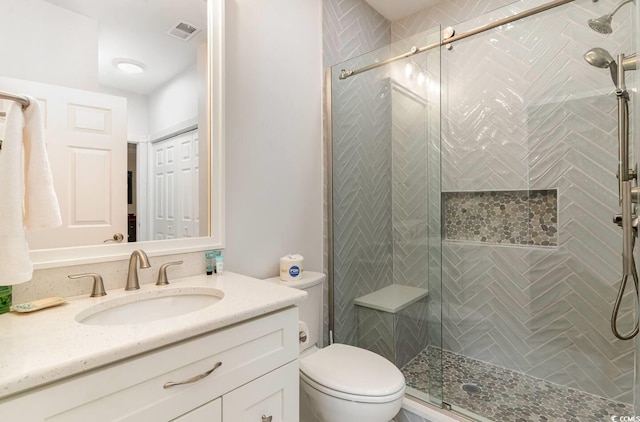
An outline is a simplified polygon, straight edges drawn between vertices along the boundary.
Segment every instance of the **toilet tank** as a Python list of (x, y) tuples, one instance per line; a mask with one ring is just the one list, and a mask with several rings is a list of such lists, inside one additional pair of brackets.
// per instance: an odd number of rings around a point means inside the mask
[(315, 272), (303, 271), (303, 279), (291, 281), (282, 281), (277, 277), (267, 279), (267, 281), (276, 283), (281, 285), (306, 291), (308, 297), (298, 305), (299, 309), (299, 319), (307, 324), (309, 328), (309, 347), (316, 345), (322, 348), (323, 314), (323, 287), (325, 278), (325, 274)]

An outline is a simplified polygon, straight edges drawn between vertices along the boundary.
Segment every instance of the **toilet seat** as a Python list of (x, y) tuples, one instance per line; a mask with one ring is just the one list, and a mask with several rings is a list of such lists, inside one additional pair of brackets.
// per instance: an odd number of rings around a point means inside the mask
[(371, 396), (355, 395), (346, 393), (331, 389), (318, 383), (311, 379), (301, 372), (300, 374), (301, 380), (304, 383), (323, 394), (339, 399), (353, 402), (364, 403), (371, 403), (382, 404), (392, 402), (401, 398), (404, 396), (405, 390), (404, 386), (394, 394), (386, 396)]
[(352, 346), (340, 344), (334, 344), (300, 359), (300, 371), (301, 379), (315, 389), (331, 396), (346, 400), (367, 403), (384, 403), (396, 400), (404, 395), (405, 384), (403, 375), (393, 364), (386, 359), (370, 351)]

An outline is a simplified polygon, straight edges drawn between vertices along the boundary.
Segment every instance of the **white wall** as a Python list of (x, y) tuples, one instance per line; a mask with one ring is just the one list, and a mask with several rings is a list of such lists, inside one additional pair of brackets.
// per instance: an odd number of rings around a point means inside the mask
[(148, 99), (149, 121), (149, 134), (153, 135), (163, 131), (185, 121), (196, 118), (198, 114), (198, 76), (196, 64), (195, 64), (149, 95)]
[(147, 139), (149, 134), (148, 99), (147, 95), (138, 94), (117, 89), (105, 86), (100, 86), (100, 92), (107, 94), (126, 98), (127, 104), (127, 138), (128, 142), (143, 141)]
[(0, 51), (2, 59), (2, 76), (89, 90), (96, 90), (98, 86), (98, 61), (97, 42), (98, 28), (96, 21), (40, 0), (0, 0)]
[(147, 138), (149, 133), (148, 108), (148, 100), (146, 96), (132, 93), (124, 93), (120, 96), (126, 97), (127, 101), (127, 124), (128, 128), (127, 137), (128, 141), (134, 141)]
[(258, 0), (227, 0), (226, 5), (226, 214), (226, 266), (229, 270), (257, 277), (277, 276), (279, 257), (291, 251), (305, 255), (305, 270), (322, 271), (322, 178), (321, 135), (322, 53), (321, 0), (273, 0), (266, 2)]

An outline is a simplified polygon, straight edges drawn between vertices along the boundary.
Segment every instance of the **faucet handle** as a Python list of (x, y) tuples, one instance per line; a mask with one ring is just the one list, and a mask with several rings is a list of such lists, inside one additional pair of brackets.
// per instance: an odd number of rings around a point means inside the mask
[(182, 259), (179, 261), (169, 262), (161, 265), (160, 269), (159, 270), (158, 276), (156, 284), (158, 286), (167, 285), (169, 284), (167, 275), (166, 271), (168, 266), (179, 265), (183, 263)]
[(88, 277), (93, 277), (94, 281), (92, 292), (89, 297), (97, 297), (104, 296), (107, 294), (104, 287), (103, 279), (101, 275), (96, 273), (83, 273), (79, 274), (68, 275), (68, 278), (73, 279), (78, 279)]

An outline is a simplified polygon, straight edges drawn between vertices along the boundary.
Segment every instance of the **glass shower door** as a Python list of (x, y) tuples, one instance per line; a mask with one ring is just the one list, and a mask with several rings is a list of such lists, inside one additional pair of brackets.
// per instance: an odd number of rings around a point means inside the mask
[[(590, 30), (587, 21), (613, 9), (616, 1), (570, 3), (456, 42), (451, 51), (442, 51), (443, 208), (445, 212), (443, 254), (444, 336), (443, 340), (444, 400), (455, 410), (477, 419), (510, 422), (516, 420), (608, 420), (633, 414), (635, 341), (618, 341), (611, 332), (610, 319), (621, 275), (621, 230), (610, 221), (619, 212), (617, 179), (617, 117), (616, 100), (609, 70), (594, 68), (582, 59), (585, 52), (594, 47), (606, 48), (613, 56), (635, 52), (631, 30), (631, 5), (616, 15), (616, 30), (610, 37)], [(632, 331), (634, 322), (632, 287), (628, 286), (619, 322), (622, 332)], [(534, 6), (533, 2), (522, 2), (484, 15), (483, 24)], [(478, 25), (477, 19), (457, 25), (456, 30), (468, 30)]]
[[(355, 345), (375, 352), (387, 358), (404, 372), (409, 394), (438, 405), (442, 404), (442, 375), (441, 356), (442, 334), (440, 135), (440, 27), (332, 67), (331, 94), (332, 143), (331, 147), (332, 195), (332, 262), (334, 320), (333, 337), (335, 342)], [(428, 45), (435, 48), (344, 78), (346, 73)]]

